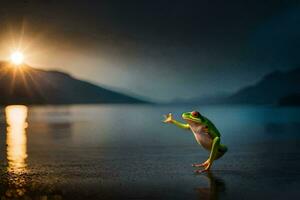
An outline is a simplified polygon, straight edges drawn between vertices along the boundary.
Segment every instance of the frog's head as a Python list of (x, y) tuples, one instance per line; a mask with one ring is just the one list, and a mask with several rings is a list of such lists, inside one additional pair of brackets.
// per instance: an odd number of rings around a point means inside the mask
[(190, 112), (186, 112), (182, 114), (182, 118), (190, 124), (191, 123), (201, 124), (204, 120), (202, 115), (197, 111), (194, 111)]

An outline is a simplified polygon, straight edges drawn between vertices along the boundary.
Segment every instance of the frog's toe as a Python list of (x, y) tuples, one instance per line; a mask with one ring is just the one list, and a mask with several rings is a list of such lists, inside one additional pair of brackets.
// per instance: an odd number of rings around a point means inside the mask
[(210, 169), (210, 165), (207, 166), (203, 169), (202, 170), (198, 169), (200, 170), (195, 170), (195, 173), (199, 174), (200, 173), (208, 172)]
[(205, 163), (196, 163), (192, 164), (192, 167), (201, 167), (205, 166)]
[(206, 162), (200, 163), (196, 164), (198, 163), (192, 164), (193, 167), (207, 167), (209, 165), (209, 161), (204, 161)]

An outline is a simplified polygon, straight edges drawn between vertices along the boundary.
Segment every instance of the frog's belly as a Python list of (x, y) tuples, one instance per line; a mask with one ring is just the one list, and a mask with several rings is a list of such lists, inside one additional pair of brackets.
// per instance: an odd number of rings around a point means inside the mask
[(210, 135), (205, 132), (201, 131), (202, 132), (193, 132), (195, 137), (196, 141), (206, 149), (209, 150), (211, 150), (212, 143), (212, 139)]

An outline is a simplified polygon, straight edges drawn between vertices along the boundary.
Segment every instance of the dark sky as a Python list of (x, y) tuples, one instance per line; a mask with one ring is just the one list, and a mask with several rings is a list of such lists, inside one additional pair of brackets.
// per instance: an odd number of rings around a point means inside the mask
[(275, 0), (263, 1), (241, 1), (216, 1), (212, 0), (184, 1), (149, 0), (125, 1), (62, 1), (37, 1), (24, 0), (1, 2), (0, 13), (0, 57), (5, 60), (10, 49), (18, 45), (25, 53), (27, 63), (40, 68), (64, 70), (77, 77), (91, 81), (95, 83), (157, 100), (171, 100), (175, 98), (191, 98), (234, 91), (257, 80), (264, 74), (275, 69), (287, 69), (299, 66), (300, 34), (300, 1)]

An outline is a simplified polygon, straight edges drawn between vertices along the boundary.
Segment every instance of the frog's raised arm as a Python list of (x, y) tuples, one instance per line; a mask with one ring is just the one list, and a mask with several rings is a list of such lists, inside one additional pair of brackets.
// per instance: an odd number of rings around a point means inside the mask
[(168, 115), (164, 115), (165, 119), (163, 122), (166, 123), (172, 123), (179, 127), (180, 128), (186, 129), (190, 129), (190, 128), (189, 124), (185, 124), (177, 121), (172, 118), (172, 114), (170, 112)]

